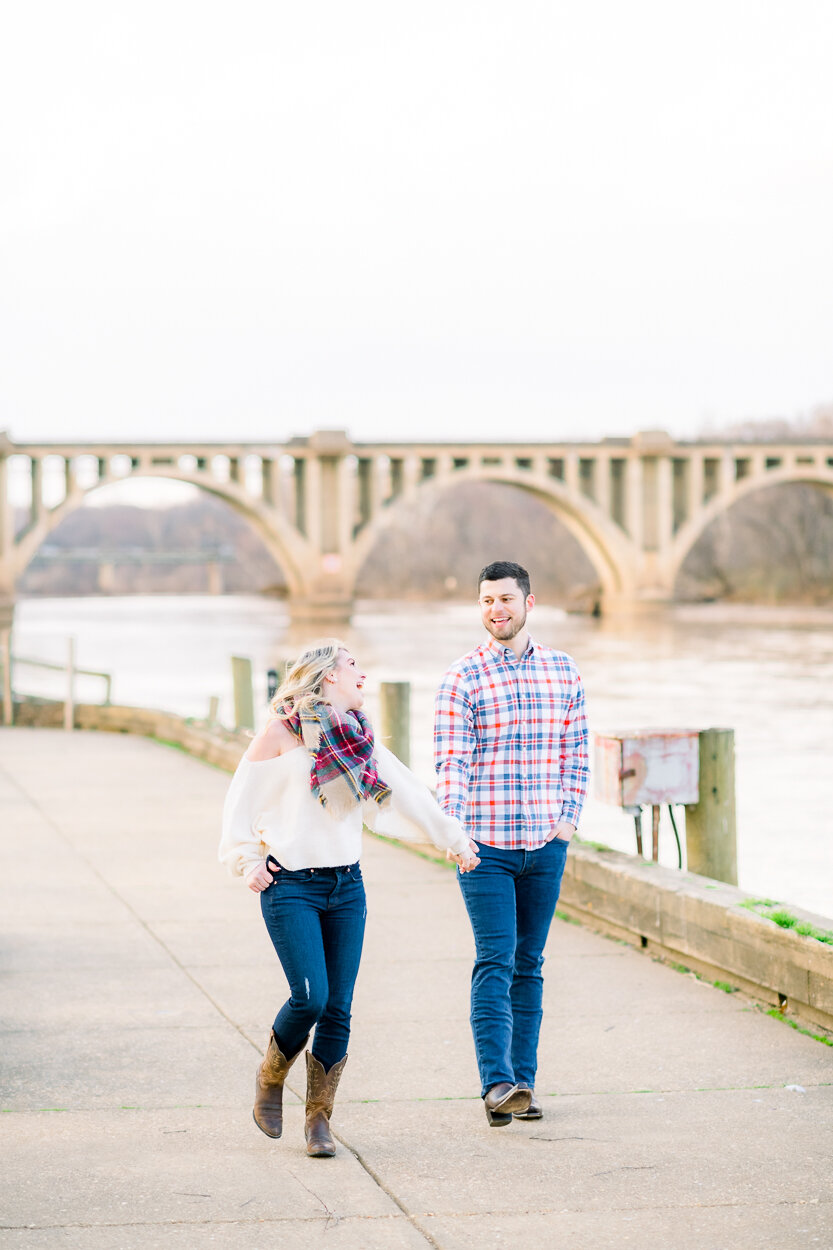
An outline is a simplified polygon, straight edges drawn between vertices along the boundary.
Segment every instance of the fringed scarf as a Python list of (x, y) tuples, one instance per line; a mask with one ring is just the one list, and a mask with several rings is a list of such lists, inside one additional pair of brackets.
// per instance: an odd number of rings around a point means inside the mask
[(335, 819), (344, 818), (363, 798), (371, 798), (381, 805), (391, 793), (390, 788), (379, 775), (374, 754), (374, 736), (371, 724), (360, 711), (354, 710), (341, 714), (333, 706), (322, 701), (317, 703), (308, 711), (292, 714), (286, 722), (302, 741), (312, 756), (310, 783), (312, 793)]

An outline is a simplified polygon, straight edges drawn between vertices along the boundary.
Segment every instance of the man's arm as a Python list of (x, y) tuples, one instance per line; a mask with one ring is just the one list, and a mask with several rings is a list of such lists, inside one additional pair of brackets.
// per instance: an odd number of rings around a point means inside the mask
[(476, 744), (473, 712), (463, 679), (454, 671), (445, 675), (435, 699), (434, 738), (434, 759), (437, 778), (437, 799), (444, 811), (463, 822), (468, 796), (471, 760)]
[(585, 714), (585, 697), (580, 675), (576, 672), (572, 698), (563, 724), (561, 754), (561, 776), (564, 799), (559, 824), (568, 823), (577, 828), (586, 796), (589, 773), (588, 744), (588, 731)]

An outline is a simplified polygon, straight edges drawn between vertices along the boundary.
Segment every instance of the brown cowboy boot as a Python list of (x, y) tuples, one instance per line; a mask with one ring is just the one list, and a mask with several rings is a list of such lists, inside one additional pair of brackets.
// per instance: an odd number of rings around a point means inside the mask
[[(543, 1118), (543, 1109), (540, 1101), (535, 1093), (534, 1088), (529, 1087), (531, 1096), (528, 1108), (524, 1111), (513, 1111), (514, 1118), (521, 1120), (537, 1120)], [(521, 1088), (527, 1088), (522, 1086)]]
[(282, 1132), (282, 1106), (283, 1088), (287, 1073), (306, 1043), (306, 1038), (293, 1056), (288, 1059), (281, 1053), (273, 1030), (270, 1036), (265, 1057), (258, 1070), (257, 1076), (253, 1117), (256, 1124), (268, 1137), (279, 1138)]
[(346, 1055), (326, 1073), (321, 1063), (308, 1051), (306, 1055), (307, 1071), (307, 1082), (305, 1132), (307, 1147), (307, 1154), (313, 1157), (330, 1157), (336, 1154), (336, 1146), (329, 1129), (329, 1120), (332, 1113), (336, 1090), (347, 1059)]

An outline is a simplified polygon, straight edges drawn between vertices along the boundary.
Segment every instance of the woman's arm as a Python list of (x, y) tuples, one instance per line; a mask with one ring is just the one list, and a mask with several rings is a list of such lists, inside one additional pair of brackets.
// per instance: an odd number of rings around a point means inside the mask
[(233, 777), (224, 803), (221, 838), (218, 853), (219, 861), (224, 863), (232, 874), (246, 876), (265, 861), (267, 850), (258, 827), (258, 815), (262, 807), (259, 795), (263, 785), (253, 765), (244, 755)]
[(258, 766), (281, 755), (297, 746), (297, 740), (282, 720), (274, 719), (253, 739), (235, 773), (224, 803), (222, 835), (219, 850), (219, 858), (233, 874), (245, 876), (251, 890), (259, 892), (272, 882), (265, 865), (267, 849), (258, 826), (259, 813), (263, 810), (263, 801), (271, 781), (268, 771), (264, 774)]
[(429, 839), (439, 850), (448, 850), (468, 861), (474, 857), (468, 837), (457, 818), (443, 812), (428, 788), (388, 749), (377, 743), (375, 750), (380, 774), (391, 788), (390, 798), (381, 806), (371, 801), (364, 801), (363, 811), (368, 827), (384, 835), (412, 841)]

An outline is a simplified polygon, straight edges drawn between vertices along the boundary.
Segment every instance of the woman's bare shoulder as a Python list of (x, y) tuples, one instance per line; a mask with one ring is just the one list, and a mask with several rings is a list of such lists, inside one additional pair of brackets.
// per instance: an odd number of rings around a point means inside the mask
[(256, 735), (245, 754), (246, 758), (254, 762), (262, 761), (275, 758), (295, 749), (299, 746), (298, 738), (288, 727), (284, 721), (276, 717), (269, 722), (260, 733)]

